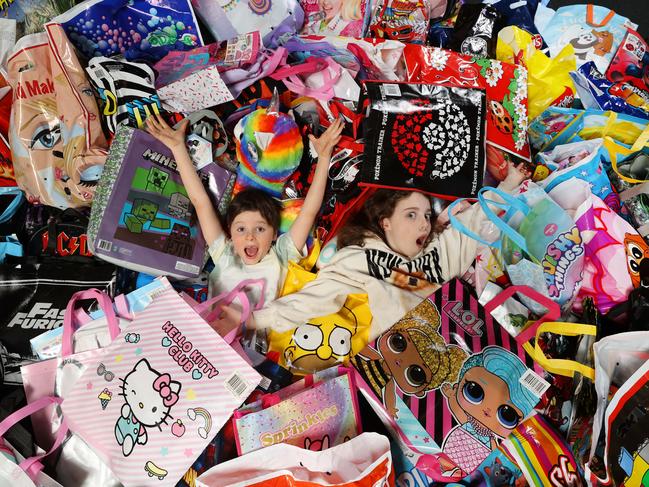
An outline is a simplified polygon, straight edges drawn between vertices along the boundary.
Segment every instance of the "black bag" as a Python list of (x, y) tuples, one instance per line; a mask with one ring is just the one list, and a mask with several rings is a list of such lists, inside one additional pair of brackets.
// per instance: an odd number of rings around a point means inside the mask
[(366, 82), (369, 101), (369, 114), (364, 125), (367, 130), (365, 141), (365, 150), (360, 179), (362, 185), (399, 189), (415, 189), (448, 199), (463, 197), (475, 197), (482, 185), (485, 168), (485, 131), (486, 109), (485, 92), (479, 89), (451, 87), (427, 84), (385, 83)]
[(32, 259), (24, 259), (0, 265), (0, 344), (0, 383), (11, 384), (21, 384), (20, 366), (32, 362), (34, 358), (31, 349), (30, 340), (48, 330), (62, 326), (66, 307), (72, 295), (78, 291), (95, 288), (114, 294), (116, 267), (102, 262), (84, 263), (62, 259), (44, 259), (40, 262), (36, 262)]

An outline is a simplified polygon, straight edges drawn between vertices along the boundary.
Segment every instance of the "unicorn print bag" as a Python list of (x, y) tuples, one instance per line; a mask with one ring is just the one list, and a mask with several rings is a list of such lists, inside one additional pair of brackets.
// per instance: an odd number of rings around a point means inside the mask
[(88, 367), (64, 401), (62, 408), (69, 427), (96, 451), (125, 486), (174, 486), (220, 429), (258, 384), (261, 378), (171, 287), (166, 286), (147, 308), (137, 316), (128, 328), (128, 333), (122, 333)]

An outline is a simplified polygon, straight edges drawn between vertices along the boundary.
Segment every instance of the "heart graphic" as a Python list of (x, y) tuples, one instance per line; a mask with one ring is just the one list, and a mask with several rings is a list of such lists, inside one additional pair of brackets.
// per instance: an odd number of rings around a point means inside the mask
[(162, 346), (167, 347), (169, 347), (170, 346), (172, 342), (170, 338), (168, 337), (164, 337), (161, 342)]
[(195, 369), (192, 371), (192, 375), (193, 379), (198, 380), (202, 378), (203, 374), (200, 370), (196, 369)]
[(119, 355), (115, 357), (115, 362), (118, 363), (122, 361), (123, 360), (123, 356), (121, 355)]

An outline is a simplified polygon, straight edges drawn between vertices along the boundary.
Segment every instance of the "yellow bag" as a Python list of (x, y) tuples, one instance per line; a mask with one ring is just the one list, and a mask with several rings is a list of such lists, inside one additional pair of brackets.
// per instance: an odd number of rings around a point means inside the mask
[(576, 70), (576, 60), (573, 46), (569, 44), (565, 46), (555, 58), (549, 58), (535, 47), (533, 36), (524, 30), (514, 26), (510, 26), (501, 30), (498, 36), (496, 55), (498, 60), (525, 66), (528, 71), (528, 112), (529, 120), (533, 120), (551, 105), (556, 105), (564, 98), (568, 97), (572, 100), (575, 93), (575, 87), (569, 72)]
[[(280, 333), (269, 330), (268, 335), (269, 344), (268, 348), (269, 354), (278, 355), (278, 363), (298, 375), (306, 375), (339, 364), (346, 364), (352, 356), (359, 352), (367, 345), (372, 317), (369, 306), (367, 294), (351, 294), (347, 298), (341, 310), (328, 316), (314, 318), (294, 330)], [(282, 296), (298, 291), (307, 283), (315, 279), (317, 274), (308, 271), (300, 265), (290, 261), (288, 271), (281, 293)], [(317, 251), (312, 253), (301, 262), (307, 265), (317, 258)]]

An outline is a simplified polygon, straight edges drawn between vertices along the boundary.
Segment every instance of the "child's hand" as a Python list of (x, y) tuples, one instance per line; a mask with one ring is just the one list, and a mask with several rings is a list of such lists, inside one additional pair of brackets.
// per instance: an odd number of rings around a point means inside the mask
[(185, 119), (181, 122), (180, 126), (175, 130), (168, 125), (160, 115), (154, 114), (147, 118), (147, 128), (150, 134), (163, 143), (171, 150), (177, 149), (185, 146), (185, 135), (189, 120)]
[(341, 138), (342, 130), (344, 126), (344, 122), (338, 118), (332, 123), (322, 135), (318, 138), (311, 134), (309, 138), (318, 154), (319, 158), (326, 157), (330, 157), (334, 148)]
[(531, 171), (529, 171), (524, 163), (520, 163), (516, 168), (512, 162), (508, 162), (508, 172), (505, 180), (501, 183), (501, 187), (507, 191), (511, 191), (518, 187), (524, 180), (531, 177)]

